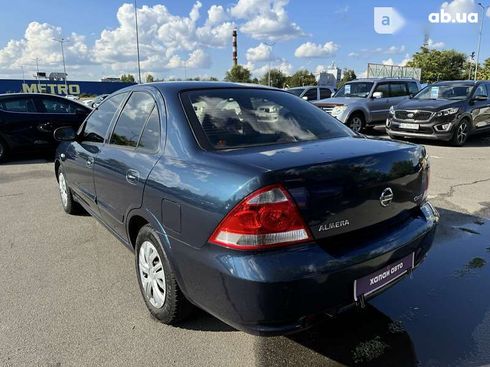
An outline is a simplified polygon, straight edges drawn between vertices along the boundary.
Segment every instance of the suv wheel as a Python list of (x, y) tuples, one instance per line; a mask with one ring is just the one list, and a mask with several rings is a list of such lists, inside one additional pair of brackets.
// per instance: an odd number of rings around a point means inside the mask
[(364, 129), (365, 125), (364, 117), (360, 114), (359, 113), (352, 115), (349, 119), (347, 123), (348, 127), (350, 127), (354, 132), (359, 133)]
[(140, 231), (136, 240), (135, 257), (135, 261), (138, 283), (147, 308), (154, 317), (163, 323), (168, 324), (174, 324), (186, 318), (191, 312), (193, 307), (185, 297), (177, 284), (174, 273), (159, 241), (158, 236), (150, 225), (145, 225)]
[(452, 137), (451, 142), (454, 146), (462, 146), (466, 143), (470, 130), (470, 124), (468, 120), (467, 119), (463, 119), (456, 128)]

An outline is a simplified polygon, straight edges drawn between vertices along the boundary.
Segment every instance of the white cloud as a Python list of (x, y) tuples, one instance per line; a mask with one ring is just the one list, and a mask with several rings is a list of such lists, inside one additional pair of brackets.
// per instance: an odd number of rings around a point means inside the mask
[(249, 48), (246, 53), (246, 57), (247, 61), (252, 62), (270, 61), (275, 59), (275, 58), (272, 53), (272, 47), (263, 43), (260, 43), (257, 47), (253, 48)]
[(347, 55), (350, 57), (358, 57), (359, 55), (359, 53), (355, 52), (351, 52)]
[(443, 48), (445, 45), (445, 43), (443, 42), (436, 42), (429, 38), (427, 41), (427, 44), (428, 48), (437, 49)]
[(228, 17), (225, 10), (224, 9), (221, 5), (213, 5), (209, 8), (208, 13), (208, 21), (210, 25), (214, 25), (222, 22), (228, 19)]
[(388, 59), (382, 61), (382, 64), (385, 65), (394, 65), (394, 62), (392, 58), (388, 58)]
[(383, 51), (386, 54), (400, 54), (406, 51), (406, 49), (405, 45), (400, 45), (402, 46), (392, 46)]
[(442, 9), (446, 12), (450, 14), (452, 15), (450, 16), (456, 17), (456, 14), (469, 13), (474, 12), (476, 7), (476, 4), (474, 0), (452, 0), (454, 1), (446, 2), (442, 3), (441, 8)]
[(271, 69), (278, 69), (288, 76), (292, 74), (293, 66), (285, 59), (281, 59), (276, 61), (269, 64), (266, 64), (260, 67), (258, 67), (253, 63), (249, 61), (243, 66), (251, 71), (252, 75), (259, 78), (266, 74), (269, 71), (269, 65)]
[(295, 23), (290, 20), (285, 8), (289, 0), (238, 0), (237, 4), (229, 9), (230, 14), (235, 18), (245, 20), (245, 23), (240, 27), (240, 31), (255, 39), (273, 41), (275, 42), (289, 40), (306, 35), (301, 28)]
[(313, 42), (308, 42), (304, 43), (298, 47), (295, 51), (295, 56), (299, 58), (317, 58), (327, 56), (333, 54), (338, 50), (339, 46), (333, 42), (329, 41), (324, 44), (324, 45), (312, 43)]
[[(45, 23), (31, 22), (27, 27), (23, 38), (19, 40), (10, 40), (4, 48), (0, 49), (0, 67), (4, 73), (7, 70), (19, 70), (23, 66), (31, 66), (35, 65), (35, 59), (38, 58), (41, 65), (56, 68), (57, 71), (62, 71), (62, 57), (60, 45), (55, 39), (61, 39), (61, 28)], [(71, 36), (65, 37), (67, 41), (64, 45), (65, 49), (65, 59), (67, 64), (73, 66), (83, 64), (89, 64), (89, 49), (85, 43), (85, 37), (72, 32)]]

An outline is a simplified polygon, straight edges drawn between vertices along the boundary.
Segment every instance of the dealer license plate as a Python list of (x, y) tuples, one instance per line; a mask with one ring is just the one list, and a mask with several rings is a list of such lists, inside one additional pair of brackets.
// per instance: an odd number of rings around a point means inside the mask
[(404, 123), (400, 123), (399, 127), (402, 129), (418, 130), (419, 129), (419, 125), (418, 124)]
[(413, 269), (414, 265), (414, 253), (413, 253), (375, 272), (354, 281), (354, 300), (358, 301), (361, 296), (367, 296), (381, 289)]

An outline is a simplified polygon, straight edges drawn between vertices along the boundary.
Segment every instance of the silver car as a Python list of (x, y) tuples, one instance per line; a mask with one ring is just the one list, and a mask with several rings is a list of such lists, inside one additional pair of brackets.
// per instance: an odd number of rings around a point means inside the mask
[(395, 106), (403, 100), (415, 95), (420, 89), (419, 83), (413, 79), (387, 78), (381, 78), (379, 79), (359, 79), (347, 83), (331, 98), (314, 102), (313, 103), (357, 132), (361, 132), (367, 127), (373, 127), (376, 125), (384, 125), (389, 113), (390, 107)]

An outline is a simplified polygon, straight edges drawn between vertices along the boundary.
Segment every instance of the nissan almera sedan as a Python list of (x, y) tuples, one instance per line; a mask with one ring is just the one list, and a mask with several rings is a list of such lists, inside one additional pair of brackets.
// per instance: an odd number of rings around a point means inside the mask
[(236, 328), (253, 334), (272, 335), (291, 333), (311, 326), (318, 316), (335, 313), (350, 305), (364, 303), (414, 270), (423, 260), (432, 243), (438, 220), (438, 213), (427, 200), (429, 165), (427, 153), (422, 146), (392, 141), (370, 139), (355, 133), (316, 107), (284, 91), (236, 84), (211, 82), (180, 82), (137, 85), (119, 91), (105, 99), (89, 116), (77, 132), (69, 128), (57, 129), (55, 136), (61, 143), (56, 154), (55, 167), (63, 209), (69, 214), (84, 208), (135, 254), (136, 274), (144, 301), (151, 314), (164, 323), (175, 324), (184, 319), (197, 306)]

